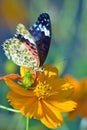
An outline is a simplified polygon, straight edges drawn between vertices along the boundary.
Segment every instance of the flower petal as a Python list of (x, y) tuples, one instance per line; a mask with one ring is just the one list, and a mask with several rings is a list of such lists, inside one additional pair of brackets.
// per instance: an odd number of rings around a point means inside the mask
[[(58, 127), (56, 126), (61, 126), (62, 125), (60, 121), (54, 122), (56, 121), (52, 120), (52, 116), (51, 118), (49, 114), (45, 115), (42, 119), (41, 117), (41, 122), (46, 126), (49, 128), (53, 128), (51, 129), (56, 128)], [(50, 114), (51, 114), (51, 113), (50, 112)]]
[(22, 95), (22, 96), (18, 94), (13, 92), (14, 91), (10, 91), (7, 96), (8, 100), (9, 100), (11, 105), (16, 109), (21, 111), (24, 116), (29, 116), (31, 118), (33, 116), (38, 119), (42, 117), (43, 116), (43, 112), (42, 109), (43, 111), (41, 104), (40, 100), (39, 102), (35, 97), (30, 97), (28, 98)]
[(42, 123), (46, 125), (47, 127), (52, 128), (56, 128), (58, 126), (62, 125), (63, 121), (62, 115), (60, 113), (56, 108), (44, 101), (43, 102), (43, 108), (44, 114), (43, 118), (40, 119)]
[[(31, 106), (32, 108), (32, 104), (37, 100), (33, 97), (28, 97), (21, 95), (18, 94), (13, 92), (14, 91), (10, 91), (7, 96), (8, 99), (10, 103), (15, 109), (20, 110), (23, 114), (24, 115), (26, 116), (30, 108)], [(35, 107), (34, 106), (34, 108), (35, 108)]]
[(23, 88), (12, 80), (8, 78), (5, 78), (5, 81), (9, 88), (16, 93), (20, 95), (27, 96), (33, 96), (33, 94), (32, 90), (27, 90)]
[(80, 83), (80, 90), (81, 88), (79, 95), (79, 100), (87, 100), (87, 78), (85, 78), (81, 80)]
[(58, 103), (58, 105), (57, 105), (59, 110), (61, 111), (59, 112), (66, 112), (73, 111), (76, 107), (76, 103), (73, 101), (65, 101), (67, 102)]
[(52, 67), (52, 65), (50, 65), (44, 64), (43, 66), (45, 69), (44, 73), (46, 77), (47, 75), (49, 77), (54, 76), (58, 76), (58, 71), (56, 67)]
[(73, 100), (74, 99), (77, 99), (77, 96), (78, 98), (81, 90), (80, 83), (73, 77), (69, 75), (66, 75), (64, 78), (66, 79), (73, 85), (74, 91), (72, 95)]
[(77, 107), (77, 103), (71, 100), (67, 100), (69, 101), (62, 99), (64, 100), (57, 99), (60, 97), (56, 96), (52, 97), (53, 96), (49, 97), (49, 99), (46, 99), (46, 103), (47, 101), (48, 103), (56, 108), (61, 112), (67, 112), (72, 111)]
[(87, 118), (87, 101), (85, 102), (84, 100), (83, 102), (79, 102), (78, 104), (79, 114), (80, 115), (85, 118)]
[(34, 117), (37, 119), (39, 119), (43, 117), (44, 116), (42, 103), (39, 99), (37, 102), (36, 108), (34, 109), (36, 109), (34, 113)]
[(21, 111), (24, 116), (29, 116), (31, 119), (34, 115), (34, 113), (37, 107), (36, 104), (36, 99), (34, 97), (32, 98), (27, 99), (27, 101), (22, 108)]
[(41, 119), (43, 117), (44, 113), (43, 112), (43, 108), (41, 102), (39, 101), (35, 98), (34, 97), (32, 101), (32, 97), (31, 99), (28, 99), (27, 103), (26, 103), (21, 111), (22, 111), (23, 115), (28, 116), (31, 118), (33, 117), (37, 119)]
[(2, 76), (0, 77), (0, 81), (5, 80), (3, 79), (8, 78), (12, 80), (21, 80), (22, 79), (21, 76), (20, 76), (16, 74), (7, 74), (9, 75)]

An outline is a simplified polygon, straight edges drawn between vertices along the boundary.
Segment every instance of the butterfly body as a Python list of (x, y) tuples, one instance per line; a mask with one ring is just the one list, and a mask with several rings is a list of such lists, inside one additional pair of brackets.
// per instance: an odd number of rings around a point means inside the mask
[(12, 59), (13, 62), (18, 65), (21, 66), (27, 67), (36, 71), (40, 70), (40, 68), (43, 64), (47, 56), (50, 44), (51, 36), (51, 25), (49, 15), (45, 13), (42, 13), (39, 17), (35, 24), (29, 29), (29, 31), (27, 30), (23, 24), (18, 24), (17, 26), (16, 33), (14, 37), (5, 41), (3, 45), (3, 47), (5, 51), (6, 56), (10, 59)]

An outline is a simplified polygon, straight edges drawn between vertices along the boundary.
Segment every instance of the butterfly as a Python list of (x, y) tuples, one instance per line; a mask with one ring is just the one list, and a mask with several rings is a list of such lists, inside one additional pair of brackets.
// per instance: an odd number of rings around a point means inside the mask
[(11, 38), (7, 40), (3, 43), (3, 48), (7, 57), (13, 61), (16, 65), (27, 67), (36, 71), (39, 71), (41, 67), (45, 61), (46, 58), (49, 50), (51, 39), (51, 23), (49, 15), (46, 13), (41, 13), (36, 22), (29, 28), (29, 31), (27, 30), (23, 24), (18, 24), (16, 29), (16, 33), (13, 38)]

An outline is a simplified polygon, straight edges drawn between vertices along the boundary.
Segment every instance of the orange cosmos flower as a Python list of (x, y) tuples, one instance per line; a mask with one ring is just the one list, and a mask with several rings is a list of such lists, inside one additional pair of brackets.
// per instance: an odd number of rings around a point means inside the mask
[[(73, 91), (73, 87), (66, 79), (62, 78), (58, 78), (58, 70), (50, 65), (44, 65), (45, 70), (43, 71), (45, 72), (37, 72), (36, 75), (36, 79), (33, 75), (32, 77), (33, 80), (31, 81), (30, 79), (31, 75), (29, 78), (29, 83), (31, 83), (31, 88), (29, 85), (26, 89), (26, 85), (28, 82), (28, 78), (25, 76), (27, 72), (30, 72), (27, 68), (21, 67), (20, 71), (21, 69), (22, 80), (19, 80), (19, 83), (17, 83), (11, 78), (7, 76), (4, 79), (6, 83), (11, 90), (8, 94), (7, 97), (10, 103), (16, 110), (20, 110), (21, 113), (26, 117), (30, 117), (30, 118), (34, 117), (34, 118), (39, 120), (45, 125), (50, 128), (56, 128), (57, 126), (61, 126), (63, 123), (63, 118), (61, 114), (61, 112), (68, 112), (74, 110), (75, 106), (76, 108), (76, 103), (70, 99), (70, 95), (71, 96)], [(25, 79), (25, 80), (22, 79), (26, 78)], [(25, 86), (25, 87), (23, 86), (24, 84)], [(32, 73), (33, 74), (34, 76), (34, 73)]]
[(69, 112), (69, 119), (73, 119), (80, 115), (81, 116), (87, 118), (87, 78), (84, 79), (80, 81), (78, 81), (72, 77), (70, 76), (66, 76), (65, 78), (69, 80), (72, 84), (74, 87), (74, 92), (72, 96), (72, 100), (74, 100), (77, 104), (77, 108), (73, 110), (75, 111), (73, 111)]

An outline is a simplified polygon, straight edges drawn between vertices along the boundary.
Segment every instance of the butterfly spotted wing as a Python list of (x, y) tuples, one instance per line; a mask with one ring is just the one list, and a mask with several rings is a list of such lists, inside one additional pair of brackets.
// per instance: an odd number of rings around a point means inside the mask
[[(31, 35), (22, 24), (18, 24), (17, 29), (17, 31), (16, 35), (18, 35), (14, 37), (5, 41), (3, 45), (3, 47), (5, 51), (6, 56), (10, 59), (16, 64), (20, 66), (29, 67), (27, 68), (35, 69), (37, 70), (39, 66), (40, 63), (37, 50), (36, 49), (36, 45), (34, 39)], [(30, 42), (29, 43), (28, 48), (27, 45), (27, 39), (25, 41), (25, 37), (28, 38)], [(17, 38), (20, 36), (21, 34), (21, 38)], [(22, 35), (24, 35), (23, 39), (22, 36)], [(32, 43), (33, 45), (33, 50), (32, 47)]]
[(17, 26), (16, 33), (14, 37), (5, 41), (3, 45), (5, 52), (5, 53), (9, 59), (13, 59), (11, 60), (16, 64), (20, 66), (24, 66), (35, 70), (39, 70), (39, 67), (43, 64), (45, 60), (49, 49), (51, 36), (51, 25), (49, 15), (45, 13), (42, 13), (38, 18), (36, 22), (29, 30), (29, 31), (27, 30), (23, 24), (18, 24)]
[(37, 48), (40, 60), (40, 65), (44, 65), (43, 64), (47, 56), (50, 45), (51, 37), (51, 24), (49, 15), (46, 13), (42, 13), (39, 17), (35, 24), (29, 29), (29, 30), (31, 34), (34, 38), (35, 40), (36, 45), (37, 43)]

